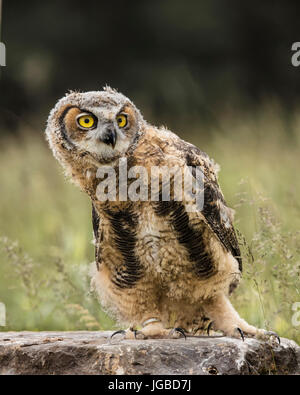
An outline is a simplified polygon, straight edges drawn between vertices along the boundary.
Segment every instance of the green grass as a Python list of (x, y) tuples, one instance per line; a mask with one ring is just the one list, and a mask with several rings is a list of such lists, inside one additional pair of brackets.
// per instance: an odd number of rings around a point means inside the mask
[[(100, 308), (95, 296), (89, 293), (89, 267), (95, 256), (92, 244), (91, 206), (88, 198), (64, 178), (61, 168), (52, 156), (42, 136), (29, 130), (23, 132), (21, 137), (1, 139), (0, 156), (0, 301), (7, 305), (7, 326), (0, 330), (69, 330), (114, 328), (114, 323)], [(252, 324), (277, 331), (281, 335), (300, 341), (300, 328), (292, 325), (292, 304), (300, 300), (299, 278), (300, 274), (300, 202), (300, 179), (298, 174), (300, 139), (299, 135), (300, 119), (294, 116), (287, 126), (279, 110), (271, 106), (247, 117), (221, 117), (219, 122), (224, 132), (206, 131), (204, 125), (184, 130), (181, 136), (202, 148), (221, 165), (220, 182), (227, 201), (236, 211), (236, 226), (241, 234), (240, 238), (244, 257), (244, 274), (242, 283), (232, 298), (233, 304), (244, 318)]]

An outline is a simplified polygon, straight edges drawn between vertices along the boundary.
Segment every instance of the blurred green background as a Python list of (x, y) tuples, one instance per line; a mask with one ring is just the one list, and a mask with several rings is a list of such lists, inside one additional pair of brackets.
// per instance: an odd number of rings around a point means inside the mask
[(252, 324), (275, 330), (281, 335), (300, 341), (300, 326), (292, 326), (293, 304), (300, 301), (300, 202), (299, 158), (300, 150), (300, 69), (291, 65), (292, 43), (300, 40), (299, 21), (300, 4), (293, 1), (253, 1), (246, 4), (235, 0), (227, 2), (209, 0), (184, 2), (176, 0), (156, 1), (85, 1), (27, 1), (3, 0), (2, 39), (7, 49), (7, 66), (0, 69), (0, 299), (7, 306), (7, 325), (0, 330), (56, 330), (109, 329), (115, 327), (114, 322), (102, 311), (95, 297), (89, 290), (89, 270), (94, 258), (90, 202), (86, 196), (65, 180), (61, 169), (52, 156), (44, 138), (45, 123), (49, 112), (59, 98), (69, 89), (96, 90), (107, 84), (118, 89), (132, 99), (151, 123), (166, 125), (183, 138), (200, 147), (221, 165), (220, 182), (227, 201), (236, 211), (236, 222), (244, 258), (244, 279), (232, 299), (239, 313)]

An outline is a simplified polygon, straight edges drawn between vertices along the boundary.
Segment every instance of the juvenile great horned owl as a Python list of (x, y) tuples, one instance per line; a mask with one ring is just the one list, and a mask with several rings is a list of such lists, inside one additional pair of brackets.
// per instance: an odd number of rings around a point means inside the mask
[[(172, 328), (181, 328), (187, 333), (195, 333), (199, 328), (204, 329), (208, 322), (213, 322), (213, 328), (229, 336), (238, 337), (245, 335), (263, 337), (271, 333), (250, 325), (240, 318), (228, 299), (229, 294), (237, 287), (241, 276), (242, 264), (238, 243), (232, 223), (232, 210), (228, 208), (218, 184), (215, 165), (206, 154), (168, 130), (152, 126), (144, 120), (140, 112), (127, 97), (110, 88), (106, 88), (102, 91), (82, 93), (72, 92), (60, 100), (51, 112), (46, 132), (51, 149), (68, 174), (91, 199), (96, 252), (96, 267), (92, 282), (105, 309), (113, 313), (118, 320), (129, 325), (125, 338), (134, 338), (137, 326), (142, 328), (138, 333), (145, 337), (168, 337)], [(114, 199), (104, 201), (97, 199), (98, 171), (109, 166), (116, 171), (116, 189), (121, 187), (120, 180), (119, 161), (126, 158), (128, 167), (141, 166), (150, 174), (152, 167), (182, 168), (187, 166), (191, 169), (199, 167), (203, 175), (203, 191), (204, 203), (200, 211), (188, 210), (186, 200), (175, 200), (174, 196), (168, 201), (161, 199), (132, 201), (120, 199), (118, 192)]]

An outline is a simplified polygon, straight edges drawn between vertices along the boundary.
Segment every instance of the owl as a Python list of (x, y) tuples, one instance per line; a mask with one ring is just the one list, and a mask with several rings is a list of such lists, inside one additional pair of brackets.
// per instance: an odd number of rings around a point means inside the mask
[[(227, 206), (217, 180), (217, 166), (204, 152), (163, 127), (158, 128), (149, 124), (131, 100), (115, 90), (107, 87), (101, 91), (85, 92), (70, 92), (58, 102), (50, 114), (46, 130), (47, 139), (55, 157), (62, 165), (68, 177), (90, 196), (92, 207), (92, 217), (95, 245), (95, 265), (92, 277), (92, 286), (97, 292), (102, 306), (126, 329), (122, 332), (125, 338), (162, 338), (194, 335), (199, 331), (215, 330), (223, 332), (224, 336), (266, 338), (275, 334), (250, 325), (240, 317), (230, 302), (229, 297), (240, 281), (242, 270), (242, 262), (239, 246), (233, 224), (233, 211)], [(133, 168), (144, 168), (143, 184), (149, 192), (151, 181), (156, 178), (152, 174), (153, 168), (175, 169), (189, 169), (191, 180), (195, 180), (195, 169), (201, 169), (203, 203), (199, 210), (192, 210), (187, 198), (175, 199), (174, 187), (170, 187), (170, 199), (162, 199), (163, 183), (159, 174), (158, 193), (151, 199), (127, 199), (119, 194), (126, 181), (121, 177), (120, 162), (125, 163), (127, 171)], [(114, 173), (113, 182), (116, 192), (111, 199), (99, 199), (98, 189), (103, 180), (99, 175), (109, 169)], [(128, 186), (132, 187), (133, 182), (130, 178)]]

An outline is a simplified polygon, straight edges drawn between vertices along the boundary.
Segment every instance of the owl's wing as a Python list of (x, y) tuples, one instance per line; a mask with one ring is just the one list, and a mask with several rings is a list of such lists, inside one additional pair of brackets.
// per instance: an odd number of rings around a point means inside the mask
[(215, 163), (203, 152), (196, 147), (188, 143), (184, 142), (185, 146), (184, 153), (185, 151), (186, 165), (194, 168), (199, 165), (204, 175), (204, 204), (201, 213), (210, 229), (215, 233), (222, 244), (237, 260), (239, 264), (239, 270), (242, 271), (242, 260), (238, 240), (233, 225), (233, 210), (228, 207), (226, 203), (223, 195), (217, 180), (217, 171)]

